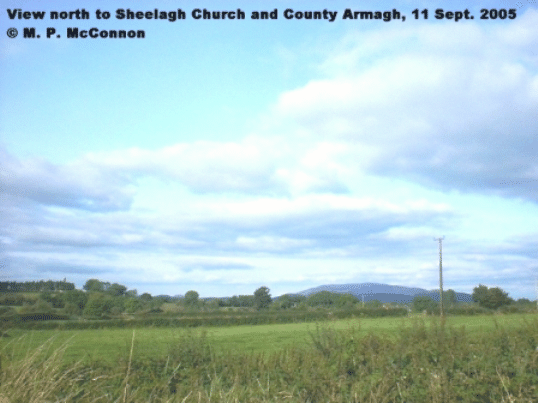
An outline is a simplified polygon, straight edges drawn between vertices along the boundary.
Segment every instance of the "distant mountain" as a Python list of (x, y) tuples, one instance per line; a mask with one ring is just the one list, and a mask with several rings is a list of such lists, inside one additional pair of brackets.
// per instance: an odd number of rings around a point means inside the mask
[[(307, 296), (323, 291), (342, 293), (347, 293), (353, 295), (362, 301), (363, 297), (365, 302), (372, 300), (378, 300), (384, 303), (396, 302), (401, 303), (411, 303), (416, 296), (428, 296), (438, 302), (440, 299), (438, 290), (427, 290), (420, 288), (416, 288), (393, 285), (374, 283), (362, 283), (359, 284), (323, 285), (317, 287), (305, 290), (295, 294)], [(473, 302), (472, 295), (466, 293), (456, 292), (456, 302)]]

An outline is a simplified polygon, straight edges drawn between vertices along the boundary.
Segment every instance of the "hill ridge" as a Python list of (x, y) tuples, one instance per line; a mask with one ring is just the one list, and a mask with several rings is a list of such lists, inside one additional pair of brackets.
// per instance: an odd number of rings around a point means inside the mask
[[(372, 300), (378, 300), (384, 303), (394, 302), (405, 303), (410, 303), (417, 296), (428, 296), (434, 300), (439, 301), (439, 290), (427, 290), (422, 288), (388, 284), (367, 282), (365, 283), (329, 284), (321, 285), (292, 294), (308, 296), (315, 293), (325, 291), (350, 294), (366, 302)], [(455, 291), (456, 302), (472, 302), (473, 300), (470, 294)]]

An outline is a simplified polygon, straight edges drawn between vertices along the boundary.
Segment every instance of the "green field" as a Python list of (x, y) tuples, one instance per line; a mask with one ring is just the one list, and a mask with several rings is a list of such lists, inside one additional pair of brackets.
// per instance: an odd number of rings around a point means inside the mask
[(33, 403), (56, 402), (72, 403), (101, 402), (182, 402), (295, 402), (374, 403), (411, 402), (415, 403), (494, 402), (528, 403), (538, 401), (538, 319), (536, 314), (448, 317), (444, 325), (438, 318), (424, 317), (340, 320), (311, 323), (224, 327), (206, 327), (191, 329), (155, 328), (49, 331), (25, 331), (11, 328), (1, 340), (0, 401)]
[[(173, 345), (180, 342), (185, 332), (197, 334), (203, 331), (207, 331), (207, 340), (216, 354), (232, 352), (249, 353), (271, 353), (292, 346), (302, 346), (311, 342), (309, 334), (316, 328), (316, 323), (299, 323), (297, 324), (282, 324), (224, 327), (206, 327), (194, 329), (162, 328), (135, 328), (134, 353), (138, 358), (165, 357)], [(0, 339), (2, 355), (15, 360), (25, 357), (31, 351), (52, 338), (51, 349), (53, 350), (66, 342), (68, 346), (64, 354), (64, 359), (67, 363), (76, 361), (113, 363), (130, 352), (133, 329), (50, 330), (40, 330), (26, 331), (18, 329), (11, 329), (7, 338)], [(438, 318), (416, 316), (408, 318), (385, 318), (337, 320), (322, 323), (335, 330), (355, 328), (360, 336), (371, 333), (391, 337), (397, 334), (401, 328), (413, 326), (416, 321), (425, 321), (426, 326), (438, 322)], [(471, 335), (490, 331), (498, 326), (512, 329), (537, 316), (526, 314), (507, 315), (461, 316), (447, 317), (447, 325), (457, 328), (465, 327), (466, 332)]]

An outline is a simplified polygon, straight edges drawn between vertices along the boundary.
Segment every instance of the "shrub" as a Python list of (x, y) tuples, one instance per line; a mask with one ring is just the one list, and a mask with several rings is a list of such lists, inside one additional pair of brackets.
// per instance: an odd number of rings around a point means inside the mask
[(6, 306), (4, 307), (0, 307), (0, 317), (3, 316), (7, 316), (11, 315), (15, 313), (15, 309), (12, 307)]
[(109, 299), (95, 296), (97, 297), (90, 298), (85, 306), (83, 313), (85, 317), (90, 318), (102, 318), (109, 314), (112, 307), (112, 301)]
[(138, 298), (128, 298), (124, 303), (125, 311), (128, 313), (133, 313), (138, 311), (142, 309), (142, 304)]
[(527, 313), (536, 312), (536, 308), (534, 304), (532, 305), (526, 305), (512, 304), (510, 305), (506, 305), (499, 308), (498, 311), (501, 313)]
[(57, 308), (59, 309), (64, 307), (65, 306), (65, 302), (62, 297), (62, 296), (48, 292), (44, 292), (39, 295), (39, 299), (43, 300), (50, 304), (53, 308)]
[(464, 328), (454, 328), (433, 320), (417, 320), (404, 326), (392, 338), (374, 333), (365, 334), (359, 329), (336, 330), (319, 324), (311, 334), (310, 343), (292, 346), (269, 354), (254, 354), (242, 351), (214, 354), (206, 332), (191, 331), (181, 332), (164, 357), (138, 358), (135, 334), (123, 357), (112, 365), (94, 362), (90, 365), (63, 365), (61, 358), (65, 346), (52, 350), (52, 340), (29, 354), (21, 361), (4, 360), (0, 377), (0, 397), (13, 402), (46, 402), (83, 403), (100, 401), (127, 402), (295, 402), (534, 402), (538, 383), (537, 319), (512, 329), (496, 328), (486, 332), (468, 334)]
[(513, 303), (513, 301), (508, 295), (508, 294), (498, 287), (493, 288), (489, 288), (481, 284), (479, 286), (474, 288), (472, 296), (475, 301), (479, 303), (480, 306), (490, 309), (497, 309), (503, 306)]
[(24, 302), (24, 298), (23, 295), (15, 293), (10, 293), (4, 295), (0, 297), (0, 305), (15, 306), (22, 306)]
[(64, 307), (62, 311), (67, 315), (74, 316), (81, 314), (81, 309), (76, 304), (69, 302), (67, 302)]
[(425, 311), (429, 314), (435, 313), (433, 312), (437, 309), (438, 311), (438, 305), (431, 297), (427, 296), (415, 296), (412, 303), (413, 305), (413, 311), (416, 312), (421, 312)]
[(52, 306), (49, 302), (47, 302), (42, 299), (38, 299), (33, 305), (28, 305), (26, 304), (19, 308), (18, 313), (24, 314), (28, 313), (41, 312), (53, 312), (54, 310)]
[(493, 314), (492, 310), (482, 307), (476, 304), (466, 304), (460, 303), (451, 307), (447, 310), (447, 314), (458, 315), (476, 315)]

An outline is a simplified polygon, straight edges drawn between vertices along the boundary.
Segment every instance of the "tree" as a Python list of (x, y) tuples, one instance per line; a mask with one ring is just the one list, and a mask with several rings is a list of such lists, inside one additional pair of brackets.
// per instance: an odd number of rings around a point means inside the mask
[(81, 311), (76, 304), (68, 302), (66, 302), (64, 307), (63, 310), (64, 313), (68, 315), (78, 315), (82, 312)]
[(44, 291), (55, 291), (55, 283), (51, 280), (49, 280), (44, 283)]
[[(162, 308), (163, 304), (167, 303), (168, 299), (166, 296), (161, 296), (151, 297), (151, 295), (150, 294), (151, 299), (150, 300), (146, 300), (146, 303), (150, 305), (148, 306), (152, 309)], [(141, 298), (142, 300), (142, 295)]]
[(427, 296), (416, 296), (413, 300), (413, 309), (415, 312), (419, 312), (428, 311), (426, 312), (431, 313), (436, 309), (437, 305), (437, 304), (431, 297)]
[(307, 304), (311, 306), (317, 306), (334, 307), (341, 308), (346, 307), (350, 308), (360, 301), (354, 296), (348, 293), (341, 293), (326, 291), (322, 291), (310, 295), (307, 299)]
[(79, 311), (83, 310), (88, 300), (88, 295), (82, 291), (78, 290), (70, 290), (61, 294), (62, 298), (66, 304), (71, 304), (77, 307)]
[(307, 304), (310, 306), (324, 306), (328, 307), (332, 305), (333, 305), (335, 298), (334, 293), (327, 291), (321, 291), (314, 294), (311, 294), (307, 299)]
[(502, 306), (511, 304), (513, 301), (508, 295), (508, 294), (498, 287), (493, 288), (489, 288), (485, 286), (480, 284), (479, 286), (474, 288), (472, 296), (475, 301), (479, 303), (480, 306), (491, 309), (497, 309)]
[(488, 287), (481, 284), (473, 289), (472, 297), (474, 301), (478, 303), (482, 306), (485, 301), (487, 301), (488, 295)]
[(125, 302), (126, 298), (122, 297), (113, 297), (109, 299), (111, 304), (111, 308), (116, 308), (115, 311), (116, 313), (119, 309), (120, 312), (123, 312), (125, 309)]
[(86, 291), (91, 291), (100, 292), (104, 291), (104, 283), (96, 279), (89, 279), (82, 288)]
[(529, 300), (530, 299), (525, 298), (521, 298), (517, 300), (516, 303), (520, 305), (534, 305), (534, 302)]
[(454, 290), (450, 289), (448, 291), (444, 291), (443, 294), (443, 302), (445, 306), (446, 307), (450, 307), (456, 304), (456, 294)]
[(373, 300), (367, 301), (365, 304), (366, 307), (371, 308), (377, 309), (378, 308), (382, 307), (383, 304), (379, 300), (375, 299)]
[(162, 294), (152, 298), (157, 299), (163, 302), (164, 303), (173, 303), (176, 299), (176, 298), (169, 295)]
[(126, 291), (127, 291), (127, 287), (123, 285), (117, 284), (119, 283), (114, 283), (107, 288), (107, 293), (111, 294), (113, 296), (121, 296), (125, 295)]
[(485, 307), (489, 307), (491, 309), (497, 309), (502, 306), (511, 304), (513, 301), (508, 295), (508, 294), (498, 287), (488, 289), (488, 296), (489, 298)]
[(111, 308), (111, 304), (106, 300), (102, 298), (97, 297), (93, 298), (90, 298), (86, 304), (83, 314), (87, 317), (92, 318), (100, 318), (109, 312)]
[(52, 306), (53, 305), (48, 302), (44, 300), (40, 299), (36, 299), (38, 300), (32, 305), (24, 305), (19, 309), (19, 313), (50, 313), (54, 311)]
[(219, 307), (224, 307), (229, 306), (228, 300), (224, 298), (217, 298), (216, 300), (215, 298), (216, 304)]
[(287, 309), (292, 307), (293, 306), (293, 302), (290, 296), (286, 294), (284, 295), (283, 295), (278, 299), (278, 303), (279, 303), (281, 309)]
[(272, 301), (269, 288), (262, 286), (255, 291), (254, 295), (254, 299), (255, 305), (257, 309), (263, 309), (268, 308)]
[(184, 300), (185, 305), (189, 306), (193, 306), (197, 305), (199, 299), (199, 295), (197, 291), (191, 290), (192, 291), (188, 291), (185, 295)]
[(239, 301), (239, 305), (242, 307), (254, 307), (255, 305), (254, 296), (252, 295), (239, 295), (238, 297)]
[(334, 303), (336, 307), (341, 308), (345, 307), (347, 308), (351, 308), (356, 304), (359, 302), (358, 298), (351, 294), (347, 293), (342, 294), (338, 293), (336, 296)]
[(63, 281), (56, 282), (57, 284), (56, 288), (60, 291), (68, 291), (75, 290), (75, 284), (73, 283), (67, 282), (65, 278), (64, 279)]
[(147, 293), (143, 293), (140, 297), (140, 299), (146, 302), (149, 302), (154, 298), (150, 295), (152, 294)]
[(137, 293), (138, 294), (136, 289), (131, 289), (133, 290), (128, 290), (125, 294), (126, 297), (132, 298), (137, 297)]
[(139, 299), (137, 298), (129, 298), (125, 301), (124, 305), (126, 312), (131, 313), (133, 313), (142, 309), (142, 305)]
[(24, 304), (25, 300), (24, 296), (20, 294), (8, 293), (0, 298), (0, 305), (18, 306), (22, 306)]
[(51, 304), (53, 308), (62, 308), (65, 306), (65, 302), (61, 296), (47, 291), (48, 292), (42, 292), (39, 297), (41, 299)]
[(235, 295), (231, 297), (229, 302), (232, 307), (239, 307), (240, 305), (240, 301), (238, 296), (236, 295)]

